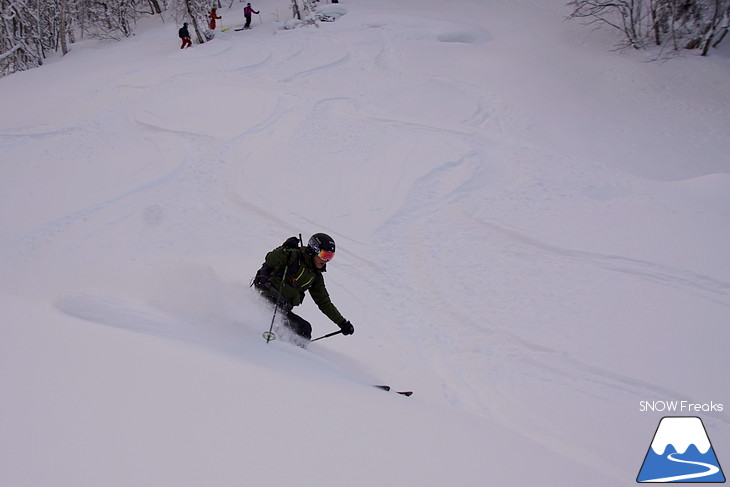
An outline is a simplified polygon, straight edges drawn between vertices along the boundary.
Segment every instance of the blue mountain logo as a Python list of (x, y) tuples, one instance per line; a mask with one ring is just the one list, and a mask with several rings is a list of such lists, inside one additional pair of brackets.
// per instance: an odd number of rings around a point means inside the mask
[(661, 420), (637, 477), (637, 482), (642, 483), (647, 482), (660, 483), (679, 482), (722, 483), (726, 480), (700, 417), (665, 417)]

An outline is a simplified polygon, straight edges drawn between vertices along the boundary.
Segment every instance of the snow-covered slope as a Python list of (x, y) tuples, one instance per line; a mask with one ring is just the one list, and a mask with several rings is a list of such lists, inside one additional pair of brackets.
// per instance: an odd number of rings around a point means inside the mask
[[(595, 32), (565, 21), (563, 1), (349, 1), (339, 4), (343, 16), (318, 28), (278, 29), (288, 14), (286, 0), (264, 0), (253, 5), (262, 12), (251, 31), (219, 33), (212, 42), (180, 52), (174, 23), (149, 19), (134, 38), (113, 44), (79, 43), (65, 59), (0, 80), (0, 486), (250, 485), (265, 486), (632, 485), (662, 412), (641, 412), (640, 401), (685, 400), (695, 403), (730, 403), (725, 384), (730, 303), (730, 164), (730, 57), (727, 51), (655, 62), (639, 52), (611, 52), (611, 32)], [(247, 284), (267, 252), (290, 235), (329, 232), (339, 245), (325, 278), (334, 302), (357, 329), (352, 337), (336, 336), (313, 344), (305, 351), (279, 340), (267, 344), (261, 337), (272, 315)], [(730, 453), (730, 427), (726, 412), (701, 413), (721, 463)], [(318, 337), (336, 329), (309, 300), (300, 309)], [(242, 22), (241, 4), (219, 10), (226, 27)], [(369, 387), (379, 382), (417, 391), (410, 399)]]

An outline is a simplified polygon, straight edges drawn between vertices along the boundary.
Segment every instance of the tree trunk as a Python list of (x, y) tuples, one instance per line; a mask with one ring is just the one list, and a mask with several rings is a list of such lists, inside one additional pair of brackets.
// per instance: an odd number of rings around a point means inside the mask
[(191, 0), (185, 0), (185, 3), (188, 14), (189, 15), (199, 44), (203, 44), (205, 41), (201, 33), (200, 29), (198, 25), (197, 16), (193, 10), (191, 3)]
[(67, 39), (67, 16), (66, 14), (67, 4), (66, 0), (60, 0), (59, 4), (60, 8), (59, 31), (59, 36), (62, 53), (64, 56), (68, 54)]
[(712, 42), (712, 40), (715, 36), (717, 28), (720, 22), (720, 0), (715, 0), (715, 9), (714, 14), (709, 27), (702, 44), (702, 51), (701, 55), (706, 56)]
[(148, 0), (151, 6), (154, 13), (157, 14), (161, 14), (161, 8), (159, 4), (158, 0)]

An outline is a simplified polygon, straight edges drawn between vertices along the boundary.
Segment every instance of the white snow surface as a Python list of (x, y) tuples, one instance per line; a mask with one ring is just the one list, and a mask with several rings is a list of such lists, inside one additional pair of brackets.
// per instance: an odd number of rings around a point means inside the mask
[[(725, 47), (704, 58), (692, 54), (656, 61), (654, 53), (613, 50), (617, 34), (568, 22), (564, 0), (344, 0), (336, 7), (337, 21), (289, 30), (279, 28), (289, 15), (288, 0), (259, 0), (252, 31), (218, 33), (213, 41), (181, 52), (174, 20), (154, 18), (141, 22), (135, 36), (118, 43), (78, 42), (66, 57), (0, 80), (0, 485), (9, 487), (274, 486), (632, 486), (662, 412), (640, 412), (640, 402), (662, 400), (725, 403), (725, 411), (701, 413), (721, 463), (730, 453), (728, 374), (730, 367), (730, 51)], [(329, 337), (303, 350), (282, 340), (264, 342), (272, 314), (248, 284), (266, 254), (291, 235), (332, 234), (339, 248), (325, 276), (333, 301), (355, 327), (355, 335)], [(315, 338), (337, 329), (308, 299), (298, 311), (313, 323)], [(242, 3), (220, 9), (225, 28), (242, 25)], [(408, 398), (369, 387), (379, 383), (416, 391)]]

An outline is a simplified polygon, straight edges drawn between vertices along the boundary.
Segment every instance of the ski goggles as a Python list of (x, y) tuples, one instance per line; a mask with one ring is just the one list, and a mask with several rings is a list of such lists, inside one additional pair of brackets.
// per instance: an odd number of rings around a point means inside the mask
[(321, 250), (320, 252), (316, 254), (320, 259), (326, 262), (331, 261), (334, 257), (334, 252), (329, 251), (325, 250)]

